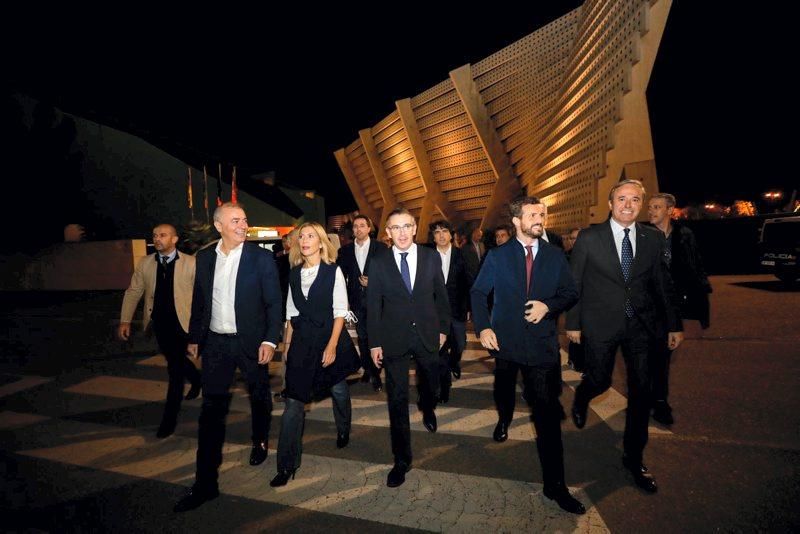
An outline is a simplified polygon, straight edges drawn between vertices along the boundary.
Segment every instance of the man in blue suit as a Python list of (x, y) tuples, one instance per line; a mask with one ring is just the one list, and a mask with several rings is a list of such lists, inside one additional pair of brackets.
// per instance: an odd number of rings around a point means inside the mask
[[(508, 426), (513, 418), (517, 371), (521, 371), (537, 437), (536, 442), (543, 475), (544, 495), (553, 500), (564, 510), (578, 514), (586, 513), (584, 506), (569, 493), (565, 483), (559, 395), (561, 391), (560, 360), (557, 336), (556, 317), (577, 302), (578, 294), (563, 252), (541, 238), (544, 229), (545, 205), (535, 197), (523, 197), (512, 202), (509, 206), (516, 232), (516, 237), (489, 252), (471, 290), (474, 324), (482, 345), (496, 358), (494, 394), (499, 420), (494, 432), (494, 439), (501, 442), (507, 440)], [(492, 315), (490, 320), (487, 297), (494, 290)]]
[(246, 241), (248, 223), (244, 210), (235, 203), (225, 203), (214, 211), (214, 224), (221, 237), (216, 247), (204, 249), (197, 254), (194, 290), (187, 353), (196, 358), (200, 354), (203, 358), (202, 382), (204, 397), (199, 423), (196, 480), (188, 494), (175, 505), (175, 512), (189, 511), (218, 496), (217, 479), (225, 433), (225, 422), (231, 399), (229, 391), (237, 366), (245, 378), (249, 389), (252, 417), (252, 446), (250, 465), (259, 465), (266, 458), (272, 403), (269, 388), (268, 363), (273, 357), (281, 325), (281, 295), (276, 264), (270, 252)]

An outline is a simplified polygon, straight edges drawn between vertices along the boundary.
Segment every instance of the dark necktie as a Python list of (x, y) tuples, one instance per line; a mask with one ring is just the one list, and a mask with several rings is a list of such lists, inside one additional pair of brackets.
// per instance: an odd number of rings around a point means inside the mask
[[(630, 228), (625, 228), (624, 231), (625, 234), (622, 241), (621, 258), (621, 267), (625, 281), (627, 282), (630, 276), (631, 267), (634, 259), (632, 245), (629, 236)], [(634, 312), (630, 299), (626, 299), (625, 306), (625, 312), (627, 317), (630, 318), (633, 316)]]
[(408, 252), (400, 252), (401, 260), (401, 264), (400, 266), (401, 276), (406, 287), (410, 295), (412, 292), (412, 287), (410, 275), (410, 271), (409, 266), (407, 260)]
[(532, 251), (532, 244), (524, 247), (527, 252), (525, 260), (526, 264), (527, 283), (526, 288), (526, 296), (530, 294), (531, 282), (533, 262)]
[(161, 256), (162, 264), (162, 266), (166, 269), (168, 262), (168, 256)]

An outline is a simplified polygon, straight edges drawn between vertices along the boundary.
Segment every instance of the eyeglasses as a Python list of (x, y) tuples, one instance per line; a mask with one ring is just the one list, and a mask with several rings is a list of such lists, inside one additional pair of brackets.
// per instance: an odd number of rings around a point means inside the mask
[(401, 231), (409, 232), (416, 226), (413, 224), (407, 224), (409, 223), (402, 225), (393, 225), (388, 227), (388, 228), (391, 232), (398, 233)]

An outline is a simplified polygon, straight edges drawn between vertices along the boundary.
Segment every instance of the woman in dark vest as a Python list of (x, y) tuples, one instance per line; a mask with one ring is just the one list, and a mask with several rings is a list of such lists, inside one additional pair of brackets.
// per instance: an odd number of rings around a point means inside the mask
[(287, 328), (284, 337), (286, 341), (286, 402), (281, 424), (277, 460), (278, 473), (269, 484), (274, 487), (284, 486), (300, 466), (306, 404), (321, 393), (330, 391), (337, 430), (337, 447), (342, 448), (348, 444), (351, 421), (351, 401), (346, 377), (361, 367), (352, 340), (344, 326), (348, 311), (345, 278), (336, 263), (336, 251), (320, 224), (311, 221), (300, 226), (297, 237), (290, 250), (289, 257), (292, 268), (289, 275), (289, 291), (286, 308)]

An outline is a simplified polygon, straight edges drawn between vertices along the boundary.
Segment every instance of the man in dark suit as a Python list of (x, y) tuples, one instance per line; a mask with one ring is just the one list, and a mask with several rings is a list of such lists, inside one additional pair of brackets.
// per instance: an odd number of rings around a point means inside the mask
[(465, 259), (468, 275), (474, 280), (479, 270), (485, 254), (485, 246), (482, 241), (483, 233), (480, 227), (475, 227), (470, 234), (470, 240), (465, 243), (461, 250)]
[(373, 259), (377, 254), (386, 254), (387, 248), (380, 241), (370, 238), (370, 233), (373, 229), (372, 221), (366, 215), (357, 215), (353, 221), (353, 230), (355, 241), (341, 248), (337, 262), (341, 268), (345, 277), (350, 309), (356, 316), (357, 320), (356, 327), (360, 356), (363, 370), (362, 381), (366, 382), (371, 381), (375, 392), (381, 391), (383, 386), (379, 369), (375, 366), (370, 355), (368, 339), (367, 322), (367, 301), (366, 297), (369, 280), (367, 273)]
[(439, 402), (445, 403), (449, 402), (449, 395), (452, 382), (451, 375), (457, 379), (461, 377), (461, 368), (460, 363), (463, 352), (466, 346), (466, 326), (469, 292), (472, 282), (468, 274), (461, 250), (452, 245), (452, 227), (448, 221), (439, 221), (430, 225), (430, 232), (433, 237), (437, 251), (440, 256), (444, 278), (450, 304), (451, 320), (451, 327), (446, 341), (439, 352), (440, 362), (439, 389)]
[[(610, 219), (606, 222), (581, 231), (571, 254), (571, 266), (580, 296), (579, 302), (567, 314), (567, 336), (571, 342), (585, 344), (585, 375), (576, 392), (571, 416), (577, 428), (585, 426), (589, 401), (610, 388), (616, 352), (621, 347), (627, 370), (628, 401), (624, 439), (623, 465), (630, 471), (637, 486), (652, 493), (657, 491), (656, 481), (643, 463), (643, 451), (647, 442), (650, 401), (650, 382), (649, 358), (664, 335), (668, 337), (669, 346), (674, 350), (683, 340), (682, 325), (675, 301), (672, 283), (664, 263), (665, 238), (657, 229), (637, 224), (636, 219), (643, 204), (645, 192), (640, 181), (625, 179), (614, 186), (609, 193)], [(669, 332), (663, 333), (665, 324)]]
[[(496, 357), (494, 392), (499, 418), (493, 438), (500, 442), (507, 440), (509, 423), (513, 420), (517, 373), (521, 371), (537, 437), (537, 448), (543, 474), (544, 494), (570, 513), (585, 514), (585, 507), (570, 495), (565, 483), (559, 395), (561, 391), (560, 359), (555, 318), (577, 301), (577, 291), (565, 258), (560, 250), (541, 239), (544, 219), (544, 204), (535, 197), (522, 197), (509, 205), (517, 237), (490, 251), (472, 288), (473, 320), (482, 345)], [(493, 310), (490, 321), (487, 297), (494, 289)]]
[(415, 357), (424, 427), (432, 433), (438, 428), (435, 413), (438, 376), (438, 353), (450, 330), (450, 309), (439, 256), (435, 251), (415, 244), (413, 240), (417, 229), (415, 218), (405, 208), (396, 208), (389, 214), (386, 231), (393, 241), (391, 252), (376, 256), (370, 265), (367, 295), (368, 337), (374, 364), (379, 368), (385, 365), (392, 448), (395, 463), (387, 479), (387, 486), (394, 487), (403, 484), (412, 462), (409, 414), (409, 361)]
[(214, 214), (214, 225), (222, 237), (216, 247), (204, 249), (198, 253), (189, 335), (188, 353), (196, 358), (200, 354), (203, 358), (202, 384), (204, 397), (199, 423), (196, 480), (190, 492), (174, 506), (176, 512), (192, 510), (219, 495), (217, 481), (225, 433), (225, 422), (231, 399), (229, 391), (237, 366), (245, 378), (249, 389), (252, 418), (252, 449), (249, 464), (258, 465), (266, 459), (272, 404), (269, 388), (268, 363), (273, 357), (281, 325), (281, 296), (276, 265), (270, 252), (246, 241), (248, 224), (245, 212), (239, 205), (228, 202), (217, 208)]
[[(704, 330), (710, 326), (710, 309), (709, 298), (712, 288), (705, 270), (694, 233), (687, 227), (672, 219), (676, 201), (675, 197), (668, 193), (660, 193), (653, 196), (648, 202), (648, 215), (651, 223), (666, 236), (665, 261), (673, 281), (683, 320), (697, 319)], [(669, 369), (672, 351), (667, 344), (666, 336), (651, 360), (651, 376), (653, 419), (665, 425), (670, 425), (674, 423), (671, 407), (668, 402), (669, 380)]]
[(551, 244), (557, 247), (563, 251), (564, 249), (564, 245), (562, 237), (558, 233), (552, 232), (547, 232), (547, 208), (545, 204), (545, 213), (543, 234), (542, 234), (541, 238)]

